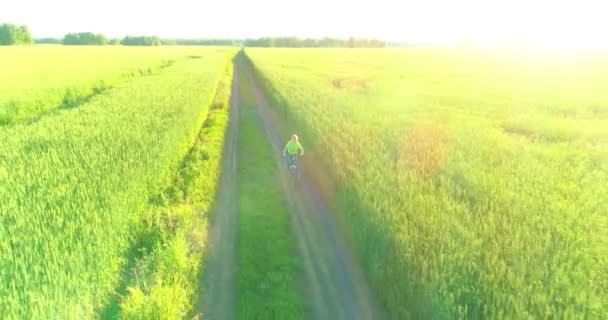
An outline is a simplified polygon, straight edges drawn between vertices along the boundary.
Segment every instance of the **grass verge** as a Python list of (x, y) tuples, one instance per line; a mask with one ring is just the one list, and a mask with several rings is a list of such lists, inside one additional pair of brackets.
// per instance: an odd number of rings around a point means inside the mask
[(118, 289), (119, 299), (102, 314), (103, 318), (114, 319), (119, 317), (125, 319), (176, 319), (188, 317), (192, 311), (199, 286), (199, 276), (206, 245), (207, 213), (214, 202), (221, 162), (221, 157), (228, 121), (232, 74), (232, 64), (229, 64), (218, 86), (217, 93), (207, 116), (189, 152), (182, 162), (171, 186), (151, 199), (149, 208), (144, 215), (144, 226), (140, 234), (140, 247), (133, 251), (133, 258), (129, 265), (128, 285), (124, 284)]

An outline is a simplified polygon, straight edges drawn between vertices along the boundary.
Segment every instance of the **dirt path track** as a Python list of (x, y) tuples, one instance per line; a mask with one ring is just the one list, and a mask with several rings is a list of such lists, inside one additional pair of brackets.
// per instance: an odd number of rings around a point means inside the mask
[(272, 145), (281, 169), (281, 180), (286, 198), (291, 208), (291, 217), (293, 229), (305, 271), (305, 284), (313, 319), (380, 319), (384, 318), (378, 308), (362, 274), (346, 247), (345, 241), (341, 237), (333, 217), (314, 182), (305, 174), (295, 191), (281, 155), (284, 144), (289, 137), (289, 133), (281, 132), (280, 127), (281, 120), (270, 106), (251, 70), (247, 67), (240, 70), (241, 76), (246, 77), (255, 95), (260, 121)]
[(236, 280), (236, 258), (238, 235), (238, 223), (236, 198), (238, 189), (237, 164), (239, 101), (239, 76), (245, 77), (255, 96), (259, 122), (272, 145), (281, 171), (281, 184), (290, 208), (292, 228), (304, 271), (303, 277), (304, 303), (309, 307), (311, 319), (383, 319), (358, 266), (350, 255), (346, 245), (339, 232), (333, 217), (312, 179), (306, 175), (303, 176), (296, 191), (281, 156), (283, 146), (288, 136), (280, 130), (281, 119), (277, 117), (257, 83), (250, 68), (244, 63), (235, 63), (229, 131), (225, 144), (222, 174), (214, 220), (209, 232), (210, 241), (209, 254), (206, 261), (201, 299), (199, 307), (204, 319), (230, 320), (235, 318), (236, 298), (235, 290)]
[(237, 195), (237, 167), (239, 108), (239, 94), (233, 94), (239, 92), (238, 71), (235, 67), (232, 91), (229, 128), (225, 141), (222, 163), (222, 170), (218, 192), (217, 202), (215, 206), (213, 222), (209, 228), (209, 253), (205, 263), (205, 269), (202, 281), (202, 294), (198, 303), (198, 309), (204, 319), (235, 319), (236, 254), (238, 237), (238, 209), (235, 199)]

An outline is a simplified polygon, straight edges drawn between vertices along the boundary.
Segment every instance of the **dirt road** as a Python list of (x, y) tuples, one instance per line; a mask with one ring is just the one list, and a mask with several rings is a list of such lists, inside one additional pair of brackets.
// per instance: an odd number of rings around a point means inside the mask
[(281, 120), (270, 106), (247, 64), (238, 62), (235, 68), (230, 127), (224, 152), (223, 169), (215, 218), (210, 230), (210, 247), (203, 280), (203, 294), (199, 306), (204, 319), (235, 319), (235, 268), (238, 233), (237, 206), (235, 202), (238, 179), (236, 171), (239, 101), (238, 76), (246, 77), (255, 95), (259, 121), (273, 147), (281, 172), (281, 182), (284, 193), (290, 207), (290, 217), (304, 271), (302, 280), (305, 302), (309, 306), (311, 319), (384, 319), (356, 263), (349, 253), (347, 247), (338, 230), (334, 219), (318, 189), (308, 175), (303, 176), (296, 190), (284, 165), (281, 153), (287, 137), (277, 125)]
[[(202, 283), (202, 293), (199, 297), (198, 309), (203, 319), (234, 319), (235, 313), (236, 252), (238, 237), (238, 218), (237, 205), (235, 200), (237, 193), (237, 167), (239, 108), (239, 94), (233, 94), (231, 100), (230, 121), (227, 135), (225, 140), (222, 163), (222, 172), (219, 185), (217, 202), (213, 214), (213, 221), (209, 229), (209, 245)], [(235, 67), (232, 92), (239, 93), (238, 71)]]

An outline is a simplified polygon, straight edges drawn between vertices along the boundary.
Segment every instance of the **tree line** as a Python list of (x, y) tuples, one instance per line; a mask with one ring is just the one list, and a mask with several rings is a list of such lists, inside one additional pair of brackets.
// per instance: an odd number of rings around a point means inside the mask
[[(233, 46), (242, 45), (248, 47), (277, 47), (306, 48), (321, 47), (336, 48), (340, 47), (345, 48), (381, 48), (387, 46), (384, 41), (376, 39), (365, 39), (357, 38), (341, 39), (333, 38), (311, 39), (312, 38), (303, 39), (295, 37), (267, 37), (255, 39), (246, 39), (242, 40), (232, 39), (162, 39), (156, 36), (127, 36), (121, 40), (117, 39), (112, 39), (108, 42), (100, 41), (96, 41), (97, 38), (91, 34), (86, 37), (81, 37), (81, 39), (90, 39), (89, 43), (79, 43), (82, 44), (95, 44), (99, 45), (108, 44), (112, 45), (143, 46), (175, 45), (190, 46)], [(64, 39), (63, 44), (67, 44)]]
[(127, 46), (159, 46), (163, 44), (160, 38), (156, 36), (127, 36), (121, 40), (120, 44)]
[[(159, 46), (163, 44), (162, 40), (156, 36), (127, 36), (122, 39), (115, 38), (108, 40), (106, 36), (102, 34), (96, 34), (89, 32), (82, 32), (80, 33), (69, 33), (62, 39), (61, 43), (64, 45), (114, 45), (137, 46)], [(45, 39), (45, 42), (52, 42), (48, 39)]]
[(386, 43), (382, 40), (374, 39), (351, 38), (347, 39), (327, 38), (318, 39), (290, 37), (266, 37), (254, 39), (244, 39), (240, 40), (232, 39), (162, 39), (157, 36), (127, 36), (121, 39), (117, 38), (109, 39), (103, 34), (99, 34), (88, 32), (68, 33), (62, 39), (50, 38), (33, 39), (28, 27), (9, 24), (0, 24), (0, 45), (25, 45), (33, 43), (46, 44), (81, 45), (114, 45), (137, 46), (181, 45), (218, 46), (229, 46), (242, 45), (248, 47), (293, 47), (297, 48), (318, 47), (374, 48), (385, 47)]
[(244, 41), (244, 46), (249, 47), (288, 47), (292, 48), (321, 47), (369, 48), (377, 48), (384, 47), (387, 45), (384, 41), (376, 39), (369, 39), (355, 38), (343, 39), (331, 38), (313, 39), (309, 38), (305, 39), (294, 37), (262, 37), (264, 38), (252, 39), (248, 39)]
[(194, 46), (233, 46), (237, 45), (243, 41), (231, 39), (162, 39), (163, 45), (171, 45)]
[(108, 45), (108, 40), (106, 36), (102, 34), (97, 34), (90, 32), (82, 32), (78, 33), (69, 33), (65, 35), (62, 41), (62, 45)]

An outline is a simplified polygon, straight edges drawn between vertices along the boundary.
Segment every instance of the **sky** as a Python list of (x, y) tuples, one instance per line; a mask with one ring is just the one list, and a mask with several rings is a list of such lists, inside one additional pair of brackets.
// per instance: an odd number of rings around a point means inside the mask
[(34, 37), (62, 37), (65, 33), (90, 31), (105, 34), (109, 37), (122, 37), (126, 35), (155, 35), (168, 38), (241, 38), (268, 36), (329, 37), (375, 37), (390, 41), (440, 43), (447, 43), (468, 40), (480, 43), (523, 42), (544, 46), (608, 47), (608, 4), (601, 0), (461, 0), (301, 0), (297, 1), (281, 0), (162, 0), (56, 0), (50, 1), (19, 0), (4, 2), (0, 8), (0, 22), (29, 25)]

